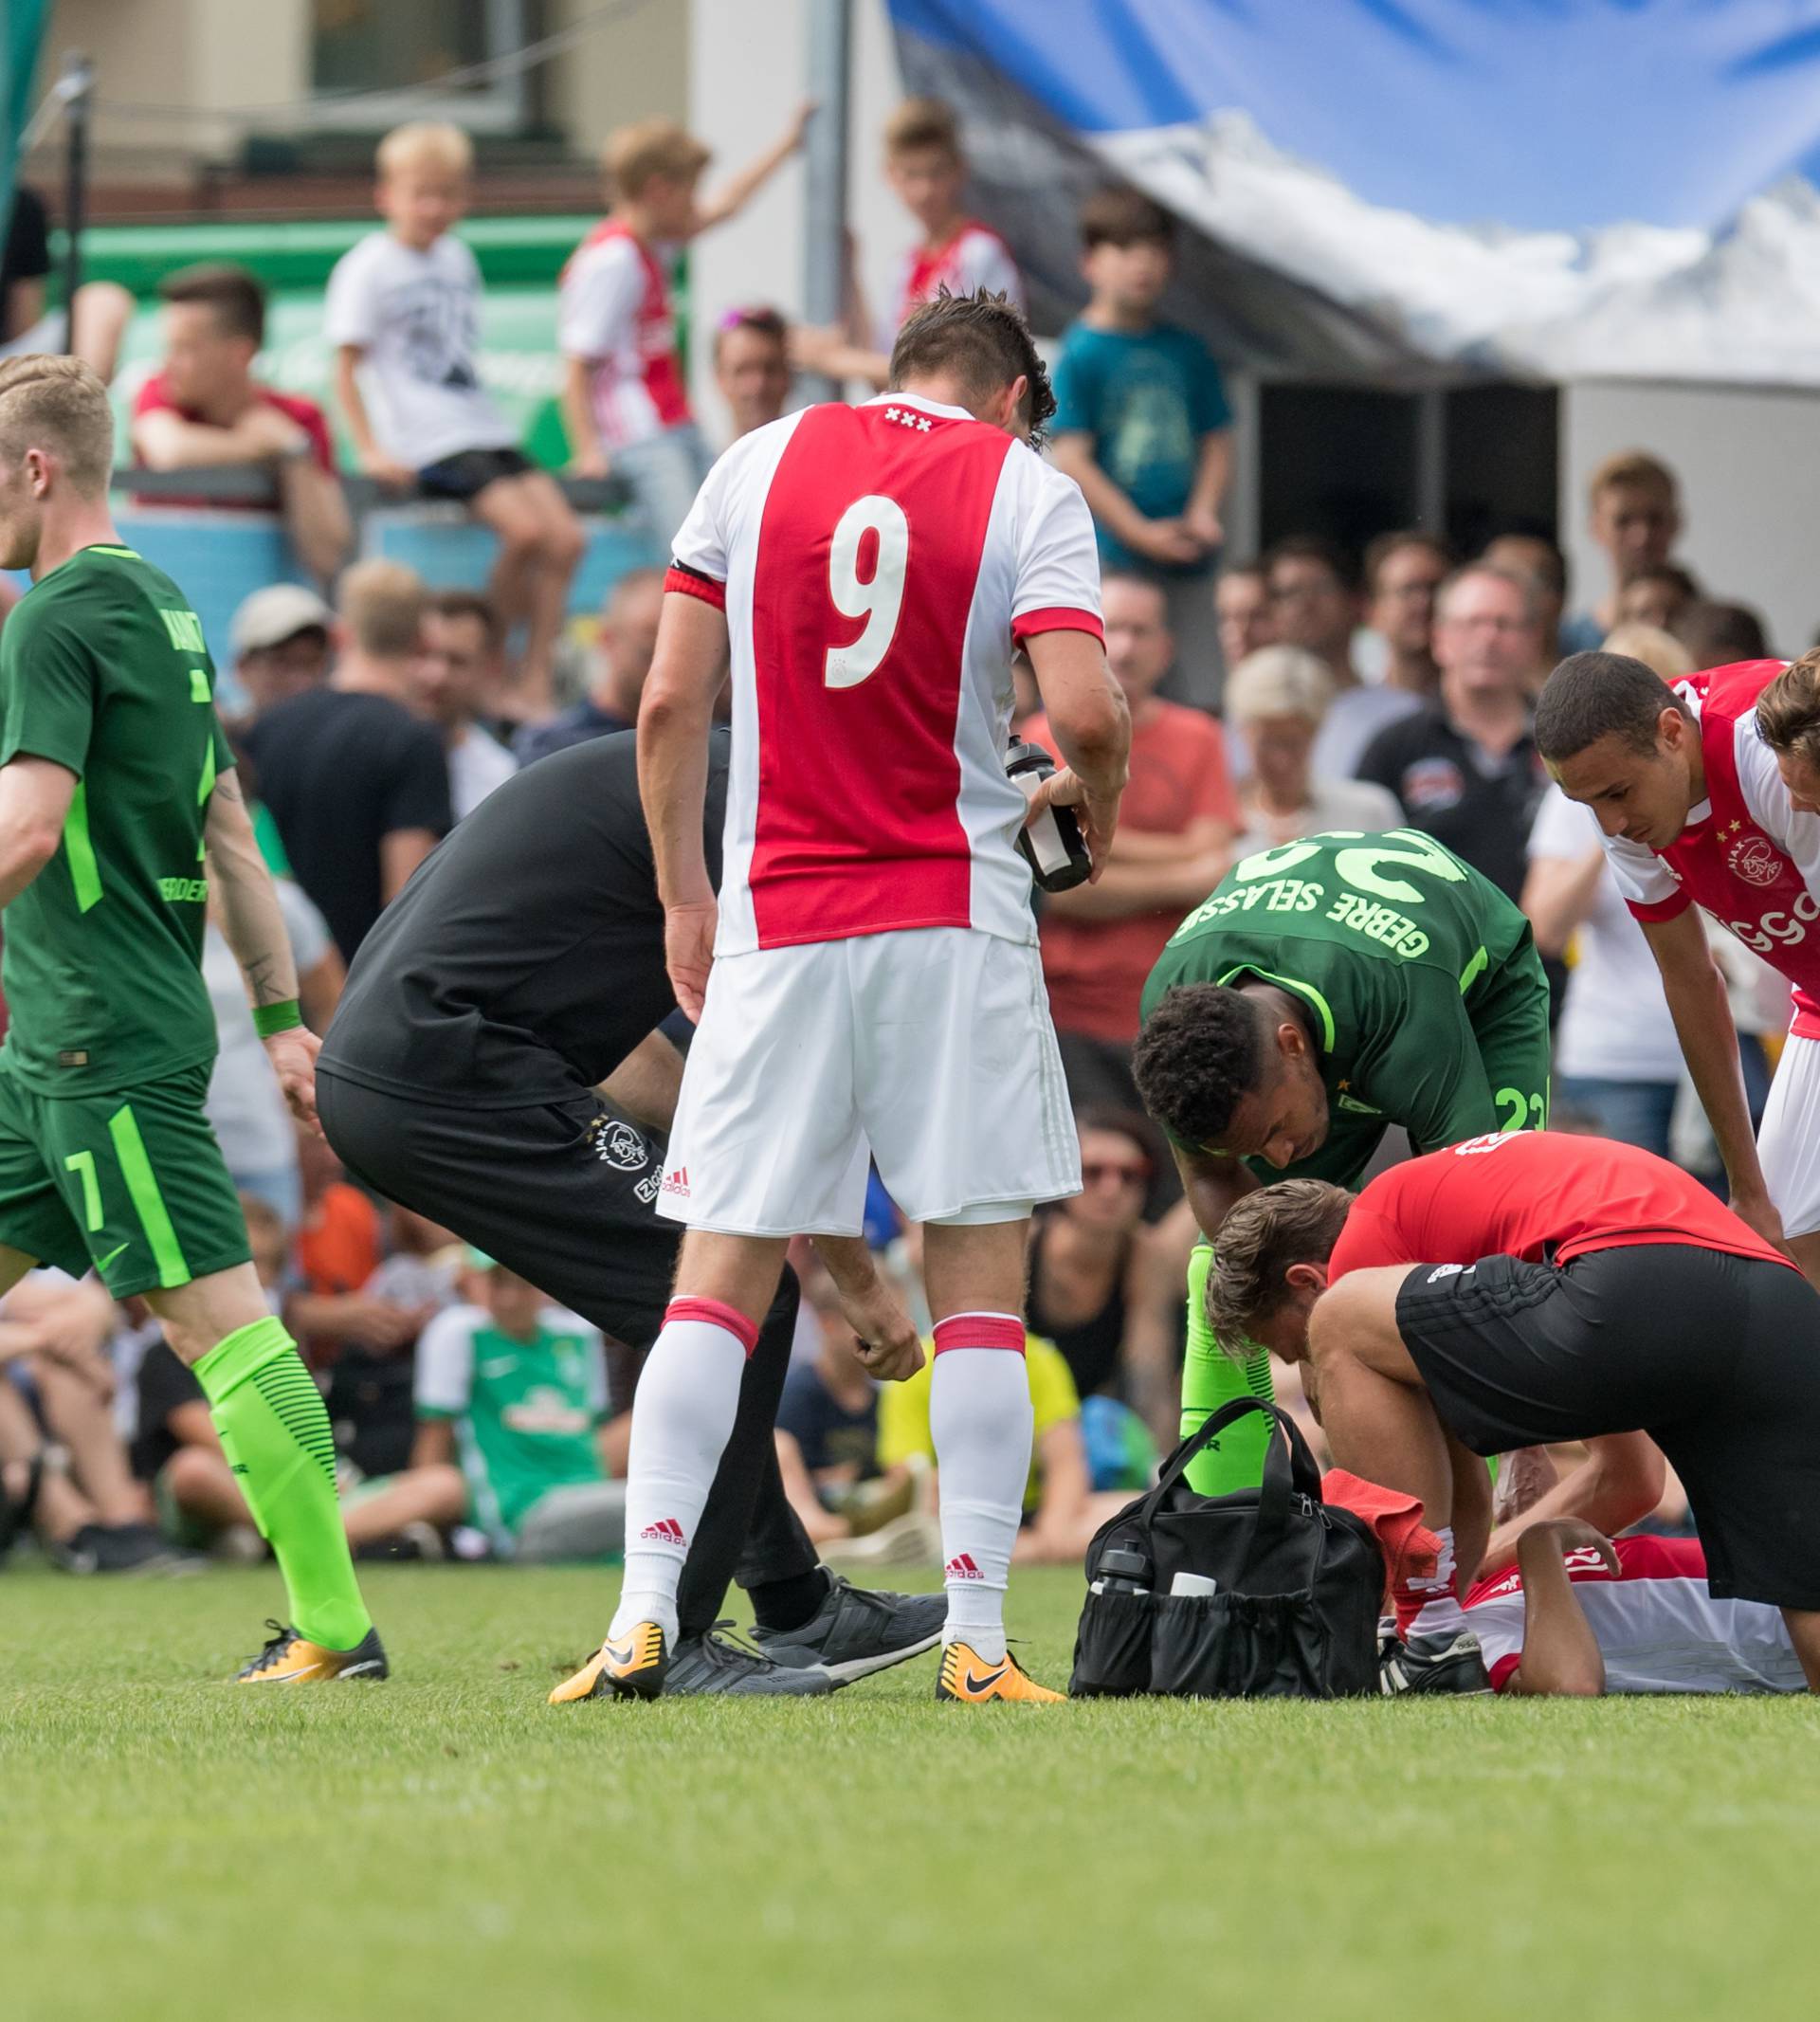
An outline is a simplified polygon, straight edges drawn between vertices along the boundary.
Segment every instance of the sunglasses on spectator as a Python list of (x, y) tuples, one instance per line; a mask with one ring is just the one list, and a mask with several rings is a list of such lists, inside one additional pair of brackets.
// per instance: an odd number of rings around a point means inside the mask
[(1142, 1162), (1101, 1161), (1083, 1164), (1082, 1168), (1083, 1185), (1091, 1187), (1110, 1178), (1123, 1185), (1147, 1185), (1150, 1175), (1150, 1167)]

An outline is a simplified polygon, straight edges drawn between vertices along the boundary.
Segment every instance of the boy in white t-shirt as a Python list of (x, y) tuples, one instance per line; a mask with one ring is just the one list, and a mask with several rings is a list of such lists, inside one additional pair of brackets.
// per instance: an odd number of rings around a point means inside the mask
[(325, 331), (337, 351), (336, 390), (364, 472), (381, 482), (464, 502), (500, 542), (488, 594), (508, 628), (522, 623), (525, 632), (519, 673), (522, 705), (547, 714), (555, 648), (566, 615), (570, 583), (584, 548), (583, 532), (555, 483), (520, 452), (514, 429), (481, 384), (477, 368), (482, 279), (473, 253), (452, 232), (466, 208), (473, 158), (470, 141), (455, 126), (415, 121), (388, 133), (378, 147), (376, 205), (388, 227), (362, 239), (337, 264), (326, 290)]
[(612, 205), (608, 216), (589, 233), (565, 266), (560, 284), (558, 342), (564, 360), (562, 405), (574, 475), (600, 478), (612, 468), (628, 483), (664, 560), (712, 462), (688, 404), (685, 370), (677, 342), (665, 260), (666, 251), (734, 216), (799, 145), (810, 108), (804, 105), (783, 137), (705, 205), (698, 203), (699, 183), (711, 150), (674, 121), (655, 118), (613, 132), (604, 146), (601, 164)]
[(970, 216), (962, 205), (969, 173), (955, 111), (941, 100), (918, 96), (901, 102), (885, 125), (883, 153), (886, 180), (921, 230), (919, 242), (902, 257), (885, 310), (868, 342), (864, 307), (854, 288), (849, 330), (801, 328), (792, 333), (792, 355), (798, 366), (842, 380), (858, 378), (881, 390), (887, 384), (890, 352), (900, 327), (912, 310), (945, 288), (952, 294), (1002, 293), (1020, 308), (1027, 306), (1023, 282), (1009, 246), (993, 228)]

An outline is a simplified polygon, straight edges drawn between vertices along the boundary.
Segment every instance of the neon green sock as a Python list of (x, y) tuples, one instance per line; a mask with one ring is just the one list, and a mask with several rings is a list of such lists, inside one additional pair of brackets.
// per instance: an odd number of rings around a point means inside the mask
[[(1182, 1383), (1180, 1430), (1186, 1438), (1225, 1404), (1247, 1394), (1273, 1402), (1274, 1389), (1267, 1350), (1258, 1349), (1242, 1362), (1227, 1355), (1215, 1341), (1205, 1317), (1205, 1291), (1214, 1253), (1212, 1247), (1202, 1242), (1192, 1253), (1188, 1273), (1187, 1343)], [(1202, 1495), (1217, 1496), (1260, 1486), (1271, 1423), (1254, 1413), (1229, 1429), (1190, 1464), (1186, 1477), (1191, 1487)]]
[(308, 1640), (337, 1651), (355, 1648), (373, 1627), (356, 1582), (336, 1492), (334, 1443), (323, 1402), (282, 1321), (270, 1317), (230, 1333), (193, 1367), (230, 1465), (259, 1529), (271, 1544), (288, 1591), (291, 1627)]

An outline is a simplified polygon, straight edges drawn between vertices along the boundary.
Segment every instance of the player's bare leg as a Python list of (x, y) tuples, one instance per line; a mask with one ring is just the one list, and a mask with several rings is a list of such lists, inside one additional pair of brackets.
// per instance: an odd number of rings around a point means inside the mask
[(1820, 1612), (1783, 1609), (1781, 1612), (1793, 1645), (1811, 1691), (1820, 1691)]
[[(1385, 1667), (1386, 1690), (1488, 1691), (1483, 1661), (1459, 1601), (1459, 1567), (1476, 1568), (1489, 1536), (1491, 1495), (1484, 1467), (1445, 1430), (1396, 1325), (1396, 1299), (1410, 1270), (1398, 1266), (1353, 1272), (1318, 1300), (1309, 1317), (1309, 1349), (1320, 1396), (1322, 1425), (1338, 1465), (1351, 1472), (1417, 1498), (1441, 1546), (1433, 1574), (1399, 1577), (1392, 1590), (1401, 1648)], [(1467, 1533), (1463, 1550), (1458, 1540), (1461, 1524)]]
[(679, 1634), (677, 1597), (684, 1562), (735, 1422), (745, 1367), (778, 1286), (787, 1245), (783, 1239), (722, 1233), (691, 1228), (683, 1235), (673, 1298), (640, 1377), (631, 1432), (627, 1489), (625, 1572), (620, 1601), (605, 1642), (590, 1662), (550, 1696), (554, 1703), (608, 1696), (646, 1699), (658, 1697)]
[(173, 1350), (193, 1370), (210, 1403), (216, 1429), (254, 1520), (271, 1545), (289, 1594), (290, 1620), (240, 1675), (246, 1684), (326, 1682), (340, 1678), (379, 1679), (387, 1675), (387, 1662), (355, 1580), (336, 1491), (334, 1445), (322, 1399), (282, 1322), (271, 1316), (254, 1268), (249, 1263), (145, 1293)]
[(1005, 1598), (1030, 1461), (1032, 1412), (1025, 1357), (1024, 1308), (1029, 1217), (1020, 1211), (1014, 1219), (969, 1224), (929, 1224), (924, 1230), (924, 1279), (935, 1327), (929, 1415), (938, 1472), (944, 1576), (948, 1601), (937, 1698), (963, 1701), (1053, 1701), (1062, 1697), (1031, 1682), (1009, 1655), (1004, 1620)]

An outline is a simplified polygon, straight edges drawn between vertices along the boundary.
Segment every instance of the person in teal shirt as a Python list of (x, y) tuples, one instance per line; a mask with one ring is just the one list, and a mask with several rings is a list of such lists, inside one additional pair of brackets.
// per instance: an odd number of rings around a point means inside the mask
[(1219, 369), (1198, 337), (1157, 319), (1156, 307), (1174, 274), (1174, 224), (1166, 210), (1134, 190), (1112, 189), (1096, 193), (1082, 209), (1083, 270), (1092, 294), (1082, 318), (1065, 332), (1055, 367), (1054, 461), (1080, 484), (1095, 518), (1103, 567), (1151, 574), (1166, 589), (1177, 654), (1172, 696), (1208, 706), (1217, 701), (1220, 673), (1210, 579), (1224, 534), (1219, 515), (1229, 471), (1230, 414)]

